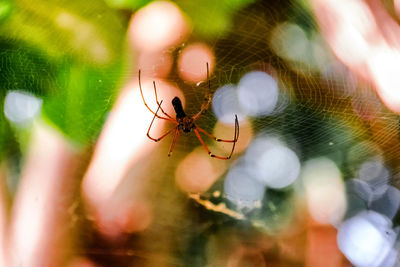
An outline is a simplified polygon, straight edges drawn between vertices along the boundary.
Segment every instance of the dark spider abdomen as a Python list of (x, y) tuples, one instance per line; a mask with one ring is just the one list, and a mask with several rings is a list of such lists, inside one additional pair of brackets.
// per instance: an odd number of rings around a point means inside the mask
[(172, 104), (176, 113), (176, 119), (178, 123), (178, 129), (186, 133), (191, 132), (195, 127), (195, 125), (192, 118), (186, 115), (183, 109), (181, 101), (178, 97), (174, 97), (173, 101), (172, 99)]
[(187, 116), (184, 111), (183, 108), (181, 100), (177, 97), (174, 97), (172, 101), (172, 104), (174, 108), (176, 115), (176, 119), (182, 119)]

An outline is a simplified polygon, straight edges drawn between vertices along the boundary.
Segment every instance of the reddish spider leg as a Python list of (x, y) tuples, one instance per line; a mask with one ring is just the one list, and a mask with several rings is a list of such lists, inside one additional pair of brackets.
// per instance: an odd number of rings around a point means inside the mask
[(179, 132), (178, 127), (175, 127), (175, 131), (173, 140), (171, 145), (170, 148), (168, 155), (169, 158), (170, 156), (171, 155), (179, 136)]
[(156, 142), (160, 141), (161, 140), (173, 131), (174, 129), (177, 130), (177, 127), (175, 127), (169, 130), (160, 137), (158, 138), (154, 138), (150, 136), (150, 131), (153, 123), (156, 117), (158, 117), (157, 115), (158, 111), (160, 108), (163, 101), (162, 99), (155, 113), (154, 114), (153, 118), (148, 129), (147, 133), (147, 137), (152, 140)]
[[(234, 151), (235, 146), (239, 136), (239, 125), (237, 117), (237, 115), (235, 115), (235, 129), (234, 138), (233, 140), (229, 140), (219, 139), (214, 136), (213, 135), (208, 133), (202, 129), (196, 126), (194, 130), (195, 133), (197, 137), (201, 143), (203, 147), (211, 157), (219, 159), (226, 160), (230, 159)], [(200, 136), (199, 131), (201, 131), (202, 132), (216, 141), (221, 142), (229, 142), (233, 143), (232, 149), (230, 154), (226, 157), (223, 157), (212, 154), (207, 145)]]
[(208, 87), (208, 91), (206, 96), (205, 97), (205, 101), (206, 101), (203, 105), (202, 103), (201, 110), (191, 118), (193, 118), (193, 120), (195, 120), (203, 114), (209, 107), (211, 103), (211, 97), (210, 93), (211, 89), (211, 85), (209, 77), (209, 66), (208, 62), (206, 63), (207, 69), (207, 73)]
[(165, 115), (169, 118), (173, 120), (176, 120), (170, 116), (170, 115), (165, 112), (158, 101), (158, 99), (157, 94), (155, 81), (153, 81), (154, 92), (155, 92), (156, 103), (159, 105), (160, 109), (164, 115)]
[(163, 101), (162, 99), (159, 104), (158, 102), (158, 107), (156, 111), (150, 124), (149, 128), (147, 132), (147, 137), (156, 142), (160, 141), (161, 140), (165, 137), (169, 135), (173, 130), (175, 130), (173, 140), (168, 154), (168, 158), (171, 155), (179, 136), (179, 131), (177, 126), (169, 130), (160, 137), (158, 138), (154, 138), (150, 136), (150, 130), (154, 121), (157, 116), (158, 111), (161, 110), (161, 105)]
[[(232, 140), (220, 139), (211, 134), (207, 132), (203, 129), (197, 126), (196, 127), (198, 131), (203, 133), (212, 139), (218, 142), (225, 142), (232, 143), (237, 141), (237, 138)], [(236, 127), (236, 121), (235, 123), (235, 129)]]
[[(170, 121), (174, 121), (175, 122), (175, 120), (173, 120), (168, 114), (168, 118), (162, 117), (156, 114), (147, 104), (144, 98), (144, 97), (141, 84), (141, 70), (139, 70), (138, 77), (139, 83), (139, 87), (142, 99), (145, 105), (150, 112), (152, 112), (155, 116), (155, 117), (166, 120)], [(154, 86), (155, 88), (155, 82), (153, 82)], [(164, 114), (166, 113), (164, 112), (163, 112)], [(157, 98), (157, 93), (156, 96)], [(158, 104), (158, 101), (157, 102)], [(160, 105), (159, 106), (160, 108)]]

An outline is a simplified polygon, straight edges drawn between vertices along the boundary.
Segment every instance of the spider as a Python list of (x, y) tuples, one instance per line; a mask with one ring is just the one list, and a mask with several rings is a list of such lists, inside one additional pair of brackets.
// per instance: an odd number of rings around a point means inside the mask
[[(144, 98), (141, 83), (141, 71), (139, 70), (138, 78), (139, 82), (139, 86), (143, 102), (147, 109), (154, 114), (154, 115), (147, 132), (147, 137), (156, 142), (161, 140), (173, 132), (174, 134), (173, 140), (167, 157), (170, 157), (176, 144), (180, 133), (190, 133), (192, 130), (210, 157), (225, 160), (230, 159), (234, 151), (239, 135), (239, 125), (237, 116), (235, 113), (235, 127), (234, 138), (231, 140), (220, 139), (202, 129), (196, 125), (196, 121), (208, 108), (211, 102), (211, 96), (208, 94), (205, 98), (205, 102), (202, 104), (201, 109), (198, 113), (191, 117), (187, 115), (184, 111), (181, 100), (177, 96), (172, 99), (172, 104), (176, 114), (176, 118), (174, 118), (164, 111), (161, 105), (164, 100), (158, 101), (157, 92), (155, 81), (153, 81), (153, 85), (155, 94), (155, 99), (158, 107), (155, 113), (147, 104)], [(212, 139), (219, 142), (233, 143), (230, 155), (225, 157), (216, 155), (212, 153), (200, 135), (200, 132)], [(150, 131), (156, 117), (160, 119), (167, 120), (177, 125), (163, 134), (158, 138), (154, 138), (150, 136)], [(208, 90), (211, 91), (211, 86), (209, 76), (209, 68), (207, 63), (207, 70)], [(164, 116), (158, 114), (159, 110)]]

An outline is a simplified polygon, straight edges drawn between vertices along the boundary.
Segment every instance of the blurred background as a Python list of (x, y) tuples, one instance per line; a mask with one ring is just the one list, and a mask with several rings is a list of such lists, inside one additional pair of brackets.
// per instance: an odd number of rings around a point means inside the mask
[[(210, 1), (91, 0), (87, 1), (1, 0), (0, 9), (0, 266), (57, 266), (78, 267), (125, 266), (399, 266), (400, 146), (400, 71), (400, 0), (288, 0), (282, 1), (232, 0)], [(193, 117), (204, 105), (208, 95), (213, 103), (195, 124), (220, 139), (234, 139), (236, 114), (240, 125), (240, 135), (231, 160), (211, 159), (194, 132), (180, 134), (171, 156), (167, 157), (174, 134), (170, 134), (157, 143), (146, 136), (160, 100), (164, 111), (174, 118), (175, 114), (171, 101), (176, 95), (180, 98), (188, 115)], [(202, 132), (202, 138), (213, 153), (221, 157), (229, 156), (233, 143), (217, 142)], [(176, 126), (170, 121), (156, 118), (149, 134), (156, 138)]]

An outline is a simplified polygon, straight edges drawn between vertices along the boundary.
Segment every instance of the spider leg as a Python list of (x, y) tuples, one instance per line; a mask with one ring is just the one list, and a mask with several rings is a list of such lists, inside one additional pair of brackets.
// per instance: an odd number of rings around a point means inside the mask
[(230, 156), (224, 157), (218, 156), (214, 154), (212, 154), (208, 147), (201, 137), (197, 129), (194, 129), (194, 131), (197, 137), (205, 150), (206, 150), (210, 157), (219, 159), (226, 160), (230, 159), (233, 153), (235, 147), (236, 141), (234, 142), (233, 143), (232, 149), (230, 154), (228, 155)]
[(206, 111), (209, 107), (211, 103), (212, 99), (211, 94), (211, 85), (209, 77), (209, 66), (208, 62), (206, 63), (207, 69), (207, 73), (208, 87), (208, 91), (205, 96), (204, 101), (206, 101), (202, 104), (201, 109), (199, 112), (192, 117), (194, 121), (195, 120), (199, 118), (198, 117), (202, 115), (202, 114), (206, 112)]
[[(211, 134), (207, 132), (203, 129), (197, 126), (196, 125), (197, 130), (203, 133), (212, 139), (218, 142), (223, 142), (232, 143), (237, 141), (239, 136), (239, 125), (237, 117), (237, 115), (235, 115), (235, 132), (234, 139), (230, 140), (222, 139), (220, 139)], [(237, 135), (236, 133), (237, 131)]]
[(230, 159), (231, 155), (230, 155), (227, 157), (223, 157), (217, 156), (211, 153), (211, 152), (208, 147), (203, 140), (200, 135), (198, 131), (196, 130), (198, 129), (194, 129), (194, 131), (196, 135), (203, 147), (207, 152), (210, 157), (216, 158), (224, 160)]
[[(198, 131), (203, 133), (212, 139), (218, 142), (223, 142), (232, 143), (237, 141), (237, 138), (232, 140), (220, 139), (211, 134), (207, 132), (203, 129), (197, 126), (197, 129)], [(236, 124), (235, 127), (236, 129)]]
[[(162, 119), (171, 121), (175, 121), (174, 119), (170, 118), (168, 118), (162, 117), (156, 114), (147, 104), (144, 98), (144, 97), (141, 84), (141, 71), (140, 69), (138, 73), (139, 87), (141, 95), (143, 101), (145, 106), (146, 106), (149, 111), (155, 115), (155, 117)], [(157, 103), (158, 105), (158, 100)]]
[[(234, 151), (236, 143), (238, 139), (239, 135), (239, 125), (237, 117), (237, 115), (235, 115), (235, 126), (234, 139), (232, 140), (224, 140), (224, 141), (233, 143), (231, 152), (228, 157), (223, 157), (212, 154), (208, 147), (200, 136), (199, 131), (201, 128), (196, 127), (194, 130), (194, 131), (196, 135), (203, 147), (211, 157), (212, 157), (224, 160), (230, 159)], [(212, 136), (212, 138), (216, 138), (210, 134), (206, 132), (203, 130), (202, 132), (207, 134), (208, 136)], [(222, 142), (223, 142), (220, 138), (219, 140)], [(215, 139), (214, 139), (214, 140), (218, 141)]]
[(237, 114), (235, 114), (235, 137), (237, 137), (233, 139), (238, 140), (239, 136), (239, 124), (237, 116)]
[(159, 104), (157, 94), (155, 81), (153, 81), (154, 90), (155, 94), (156, 102), (160, 107), (161, 112), (166, 116), (171, 119), (174, 120), (170, 115), (166, 113), (160, 105), (160, 102)]
[(154, 115), (147, 132), (147, 137), (152, 140), (156, 142), (160, 141), (162, 139), (172, 132), (172, 130), (177, 129), (176, 127), (169, 130), (160, 137), (158, 138), (154, 138), (150, 136), (150, 131), (153, 123), (161, 106), (161, 104), (163, 101), (162, 99), (157, 109), (155, 114)]
[(158, 138), (153, 138), (148, 135), (150, 134), (147, 134), (148, 138), (156, 142), (157, 142), (161, 140), (172, 132), (172, 130), (173, 130), (177, 127), (173, 128), (169, 130), (160, 137)]
[(171, 155), (176, 144), (179, 136), (179, 131), (177, 127), (175, 127), (175, 131), (173, 140), (168, 154), (168, 157), (170, 157), (170, 155)]

